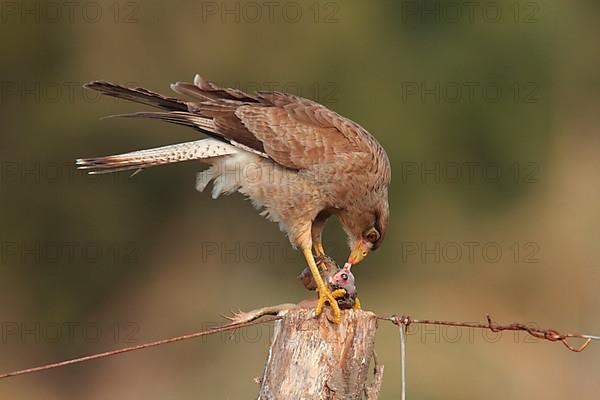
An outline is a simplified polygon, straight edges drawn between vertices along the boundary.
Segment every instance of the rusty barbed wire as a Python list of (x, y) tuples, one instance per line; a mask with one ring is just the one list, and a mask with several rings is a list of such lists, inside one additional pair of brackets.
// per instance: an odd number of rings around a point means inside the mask
[[(592, 340), (600, 340), (600, 336), (587, 335), (583, 334), (566, 333), (564, 334), (554, 329), (542, 329), (522, 323), (514, 323), (506, 325), (501, 325), (493, 321), (490, 314), (486, 314), (487, 323), (457, 322), (454, 321), (440, 320), (414, 319), (409, 316), (401, 316), (395, 315), (388, 317), (379, 317), (380, 319), (390, 321), (398, 326), (402, 326), (406, 329), (413, 324), (440, 325), (484, 329), (488, 329), (493, 332), (508, 331), (523, 331), (536, 338), (554, 342), (560, 341), (568, 350), (575, 352), (581, 352), (590, 344)], [(573, 346), (567, 341), (572, 338), (584, 340), (582, 344), (576, 347)]]
[[(520, 323), (514, 323), (507, 325), (501, 325), (493, 322), (489, 314), (486, 314), (487, 323), (455, 322), (456, 321), (416, 319), (409, 316), (403, 316), (393, 315), (389, 317), (383, 317), (377, 316), (378, 319), (390, 321), (398, 326), (401, 332), (401, 340), (403, 347), (405, 339), (404, 332), (411, 324), (421, 324), (442, 325), (484, 329), (488, 329), (494, 332), (507, 331), (524, 331), (534, 337), (554, 342), (559, 341), (567, 348), (574, 352), (582, 352), (592, 340), (600, 340), (600, 336), (568, 333), (563, 334), (553, 329), (541, 329)], [(65, 366), (113, 356), (120, 354), (176, 342), (233, 330), (257, 324), (268, 323), (280, 320), (283, 316), (276, 316), (239, 323), (231, 323), (214, 328), (189, 334), (154, 341), (134, 346), (89, 355), (30, 368), (0, 374), (0, 380), (8, 378), (42, 371)], [(579, 347), (572, 347), (567, 341), (571, 338), (575, 338), (585, 340)]]
[(195, 338), (233, 330), (257, 324), (273, 322), (283, 317), (278, 316), (258, 320), (239, 323), (232, 323), (206, 330), (170, 338), (158, 340), (134, 346), (119, 349), (85, 356), (30, 368), (0, 374), (0, 380), (8, 378), (42, 371), (65, 366), (117, 355), (124, 353), (172, 343)]
[[(521, 323), (514, 323), (506, 325), (501, 325), (493, 322), (490, 314), (486, 314), (487, 324), (467, 322), (460, 322), (441, 320), (424, 320), (414, 319), (409, 316), (403, 316), (393, 315), (389, 317), (378, 317), (379, 319), (390, 321), (399, 327), (400, 339), (400, 359), (401, 379), (402, 383), (401, 390), (401, 400), (406, 399), (406, 331), (410, 325), (415, 324), (443, 325), (447, 326), (488, 329), (493, 332), (510, 331), (523, 331), (534, 337), (552, 342), (560, 341), (568, 350), (578, 353), (582, 351), (590, 344), (592, 340), (600, 340), (600, 336), (567, 333), (563, 334), (553, 329), (541, 329)], [(568, 341), (569, 338), (577, 338), (585, 341), (578, 347), (573, 347)]]

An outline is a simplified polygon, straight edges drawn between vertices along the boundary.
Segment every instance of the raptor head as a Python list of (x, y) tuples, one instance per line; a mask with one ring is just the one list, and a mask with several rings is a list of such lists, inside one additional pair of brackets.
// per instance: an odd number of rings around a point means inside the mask
[(369, 252), (377, 249), (381, 244), (384, 239), (389, 219), (389, 208), (387, 194), (387, 190), (379, 195), (374, 193), (371, 201), (365, 204), (356, 206), (340, 215), (340, 219), (348, 237), (348, 241), (351, 253), (346, 264), (354, 265), (360, 262), (367, 256)]

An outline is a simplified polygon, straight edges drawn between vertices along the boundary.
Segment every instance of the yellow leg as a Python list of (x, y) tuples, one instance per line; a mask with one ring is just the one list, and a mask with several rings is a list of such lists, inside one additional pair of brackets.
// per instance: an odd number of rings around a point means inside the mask
[(331, 292), (322, 279), (310, 248), (306, 248), (302, 250), (314, 279), (317, 286), (317, 290), (319, 297), (317, 305), (315, 309), (315, 313), (317, 316), (321, 314), (325, 303), (329, 303), (329, 304), (333, 311), (333, 318), (335, 323), (340, 323), (341, 319), (341, 311), (337, 303), (336, 298), (345, 295), (345, 290), (341, 289)]
[[(321, 243), (315, 243), (313, 246), (314, 252), (316, 257), (321, 259), (325, 257), (325, 253), (323, 247)], [(322, 261), (318, 264), (321, 269), (322, 270), (326, 270), (327, 268), (326, 264)]]
[(320, 257), (324, 256), (325, 254), (324, 249), (322, 243), (318, 242), (320, 243), (315, 243), (313, 247), (314, 247), (315, 254)]
[(322, 271), (327, 271), (328, 267), (326, 261), (322, 261), (327, 257), (324, 251), (323, 245), (319, 242), (313, 245), (313, 247), (316, 260), (317, 259), (321, 259), (319, 260), (318, 265)]

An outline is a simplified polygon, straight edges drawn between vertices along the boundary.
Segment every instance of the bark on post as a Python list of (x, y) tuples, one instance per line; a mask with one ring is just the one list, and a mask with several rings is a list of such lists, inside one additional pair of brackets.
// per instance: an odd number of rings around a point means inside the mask
[(346, 310), (342, 312), (342, 322), (338, 325), (329, 322), (325, 315), (315, 319), (312, 310), (297, 308), (281, 312), (284, 318), (276, 322), (273, 338), (261, 383), (259, 400), (300, 399), (350, 399), (377, 398), (383, 370), (382, 365), (375, 369), (376, 375), (372, 385), (367, 382), (371, 363), (374, 358), (374, 346), (377, 321), (375, 314), (360, 310)]

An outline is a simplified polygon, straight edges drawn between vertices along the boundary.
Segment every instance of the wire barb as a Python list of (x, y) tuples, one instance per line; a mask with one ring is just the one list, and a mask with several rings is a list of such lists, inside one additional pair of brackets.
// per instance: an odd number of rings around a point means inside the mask
[[(406, 377), (405, 358), (406, 336), (408, 327), (413, 324), (427, 324), (488, 329), (494, 332), (498, 332), (506, 330), (513, 331), (524, 331), (534, 337), (554, 342), (559, 341), (567, 348), (574, 352), (581, 352), (594, 340), (600, 340), (600, 336), (567, 333), (563, 334), (553, 329), (541, 329), (520, 323), (515, 323), (508, 325), (500, 325), (492, 321), (491, 315), (486, 314), (487, 324), (464, 322), (459, 322), (439, 320), (420, 320), (407, 316), (378, 317), (378, 319), (390, 321), (399, 327), (402, 376), (402, 399), (406, 399)], [(243, 322), (235, 322), (207, 330), (142, 344), (101, 353), (97, 353), (81, 357), (25, 369), (0, 374), (0, 380), (16, 376), (28, 374), (102, 358), (162, 345), (237, 329), (257, 324), (273, 322), (282, 319), (281, 315), (268, 318)], [(582, 344), (574, 348), (567, 340), (574, 338), (585, 340)]]
[[(536, 338), (554, 342), (560, 341), (568, 350), (575, 352), (581, 352), (590, 344), (592, 340), (600, 340), (600, 336), (568, 333), (564, 334), (552, 329), (541, 329), (521, 323), (514, 323), (507, 325), (501, 325), (493, 321), (490, 315), (486, 314), (487, 324), (464, 322), (459, 322), (440, 320), (422, 320), (414, 319), (409, 316), (400, 316), (394, 315), (390, 317), (380, 317), (380, 319), (390, 321), (398, 326), (402, 326), (406, 329), (413, 324), (418, 324), (441, 325), (473, 328), (484, 329), (488, 329), (493, 332), (510, 331), (523, 331)], [(573, 346), (568, 341), (573, 338), (585, 340), (578, 346)]]

